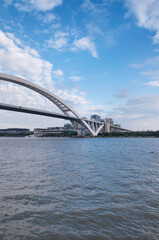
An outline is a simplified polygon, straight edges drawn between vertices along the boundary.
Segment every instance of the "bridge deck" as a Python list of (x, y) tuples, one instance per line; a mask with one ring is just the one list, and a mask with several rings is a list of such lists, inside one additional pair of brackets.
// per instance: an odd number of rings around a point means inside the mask
[(8, 104), (0, 103), (0, 109), (3, 110), (13, 111), (27, 113), (37, 115), (52, 117), (57, 118), (68, 120), (72, 120), (77, 122), (81, 122), (79, 121), (83, 120), (95, 123), (100, 123), (101, 125), (101, 122), (87, 119), (85, 118), (79, 118), (71, 116), (67, 116), (63, 114), (51, 112), (50, 111), (46, 111), (32, 108), (30, 108), (19, 106)]
[(0, 103), (0, 109), (3, 110), (13, 111), (18, 112), (27, 113), (31, 114), (44, 116), (58, 118), (68, 120), (78, 121), (77, 122), (81, 119), (79, 119), (75, 117), (70, 117), (69, 115), (69, 117), (65, 115), (51, 112), (47, 111), (40, 110), (36, 109), (23, 107), (21, 106), (17, 106), (9, 104)]
[(18, 112), (27, 113), (31, 114), (44, 116), (58, 118), (68, 120), (72, 120), (78, 122), (80, 122), (81, 120), (90, 121), (88, 122), (100, 123), (101, 125), (101, 122), (96, 121), (83, 118), (79, 118), (71, 116), (67, 116), (63, 114), (51, 112), (50, 111), (46, 111), (32, 108), (30, 108), (19, 106), (8, 104), (0, 103), (0, 109), (3, 110), (13, 111)]

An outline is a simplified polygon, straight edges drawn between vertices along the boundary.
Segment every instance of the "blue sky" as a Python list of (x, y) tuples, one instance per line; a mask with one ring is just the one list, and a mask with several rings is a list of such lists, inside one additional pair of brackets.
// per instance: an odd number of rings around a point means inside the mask
[[(0, 72), (2, 72), (23, 77), (44, 87), (50, 90), (68, 103), (82, 115), (88, 117), (93, 114), (98, 114), (103, 117), (112, 117), (116, 123), (120, 123), (123, 127), (134, 130), (146, 130), (148, 129), (157, 130), (159, 121), (159, 92), (158, 94), (159, 83), (159, 1), (155, 0), (142, 0), (144, 1), (133, 0), (66, 0), (1, 0), (0, 5)], [(30, 128), (63, 125), (63, 121), (41, 117), (5, 112), (1, 111), (0, 118), (0, 128), (7, 127), (28, 127)]]

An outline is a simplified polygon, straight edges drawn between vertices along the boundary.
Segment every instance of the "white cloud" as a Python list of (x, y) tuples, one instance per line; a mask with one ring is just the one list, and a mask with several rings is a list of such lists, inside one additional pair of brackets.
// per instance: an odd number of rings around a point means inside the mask
[(61, 27), (61, 23), (57, 22), (59, 23), (54, 24), (56, 23), (52, 24), (52, 26), (51, 26), (53, 30), (56, 29), (60, 28)]
[(54, 48), (60, 50), (67, 45), (67, 40), (64, 38), (58, 38), (60, 39), (53, 40), (49, 40), (48, 43), (49, 47)]
[(33, 56), (38, 57), (40, 57), (39, 52), (38, 54), (37, 50), (33, 49), (28, 46), (24, 48), (24, 51), (29, 53)]
[(28, 0), (30, 1), (26, 0), (21, 0), (14, 5), (21, 11), (29, 11), (33, 9), (35, 9), (39, 11), (48, 11), (53, 9), (58, 6), (62, 5), (62, 0)]
[(130, 63), (132, 64), (127, 65), (132, 68), (139, 69), (144, 67), (144, 64), (140, 64)]
[(76, 82), (80, 81), (82, 78), (79, 76), (74, 76), (76, 75), (70, 77), (71, 81)]
[(106, 12), (107, 14), (106, 9), (105, 7), (109, 5), (112, 1), (113, 0), (107, 0), (99, 1), (101, 2), (94, 4), (96, 3), (92, 3), (94, 2), (89, 0), (84, 0), (82, 6), (81, 4), (81, 8), (82, 10), (87, 12), (88, 14), (88, 11), (96, 14), (97, 13), (101, 14), (101, 13), (105, 12), (104, 13)]
[[(156, 34), (153, 39), (154, 43), (159, 43), (159, 23), (158, 25), (159, 19), (159, 1), (157, 0), (146, 0), (142, 1), (136, 0), (125, 0), (126, 4), (126, 5), (129, 9), (129, 14), (134, 14), (137, 20), (137, 24), (139, 27), (143, 27), (149, 30), (156, 31)], [(127, 15), (128, 17), (128, 14)]]
[(15, 6), (19, 11), (30, 12), (32, 9), (31, 5), (28, 3), (26, 3), (22, 2), (24, 3), (18, 2), (14, 4), (16, 5)]
[(145, 85), (154, 87), (158, 87), (159, 77), (159, 69), (158, 71), (159, 65), (159, 56), (156, 56), (145, 60), (143, 63), (144, 64), (129, 64), (130, 67), (139, 69), (143, 68), (142, 72), (139, 73), (143, 75), (148, 79), (146, 80), (148, 81)]
[(65, 32), (57, 31), (54, 35), (53, 37), (46, 41), (45, 42), (45, 46), (51, 48), (55, 49), (59, 51), (71, 51), (88, 50), (91, 54), (93, 57), (98, 58), (98, 55), (95, 44), (94, 43), (91, 39), (91, 38), (87, 36), (77, 40), (77, 39), (72, 42), (72, 38), (76, 38), (76, 32), (72, 31)]
[(90, 101), (88, 101), (85, 99), (86, 98), (80, 95), (76, 95), (78, 94), (78, 89), (73, 89), (69, 91), (67, 90), (63, 90), (59, 89), (57, 93), (57, 95), (61, 97), (63, 99), (67, 101), (69, 100), (69, 102), (73, 107), (74, 105), (74, 107), (79, 105), (80, 103), (82, 106), (86, 104), (86, 105), (90, 104)]
[(74, 50), (86, 50), (90, 51), (91, 55), (96, 58), (98, 58), (98, 55), (95, 44), (93, 42), (89, 37), (84, 37), (80, 39), (74, 41)]
[(159, 71), (146, 71), (141, 73), (144, 74), (144, 75), (149, 77), (152, 81), (150, 81), (144, 85), (155, 87), (159, 87)]
[(64, 74), (62, 70), (58, 69), (59, 70), (53, 71), (53, 75), (54, 74), (56, 78), (62, 78)]
[(89, 22), (86, 26), (87, 29), (90, 36), (95, 35), (103, 35), (103, 32), (96, 23), (91, 23)]
[(19, 38), (18, 40), (12, 33), (8, 32), (6, 32), (6, 36), (14, 41), (17, 45), (21, 46), (22, 44)]
[(147, 83), (146, 84), (146, 85), (154, 87), (159, 87), (159, 80), (157, 81), (151, 81)]
[(16, 75), (20, 75), (29, 79), (39, 84), (43, 84), (44, 82), (49, 85), (53, 87), (52, 74), (52, 69), (53, 65), (49, 62), (44, 60), (41, 58), (36, 50), (29, 47), (30, 46), (25, 46), (23, 47), (16, 44), (22, 42), (11, 34), (5, 33), (1, 31), (0, 32), (0, 70), (4, 72), (10, 73)]
[(157, 67), (158, 70), (159, 62), (159, 55), (156, 56), (151, 58), (149, 58), (146, 60), (144, 65), (150, 65), (154, 67)]
[(46, 11), (50, 10), (62, 4), (62, 0), (44, 0), (46, 1), (42, 0), (30, 0), (31, 4), (37, 9), (39, 10)]
[(95, 11), (96, 13), (96, 8), (94, 4), (89, 0), (84, 0), (82, 5), (81, 8), (82, 9), (85, 11), (87, 10), (88, 11)]
[(40, 19), (43, 20), (44, 23), (50, 23), (56, 19), (56, 16), (55, 15), (51, 13), (47, 13), (46, 15), (42, 16), (40, 16)]
[(60, 32), (58, 32), (54, 34), (54, 38), (52, 38), (46, 41), (47, 46), (50, 48), (54, 48), (60, 51), (61, 51), (68, 45), (68, 41), (67, 39), (68, 33)]
[(149, 77), (154, 80), (159, 80), (159, 71), (146, 71), (144, 72), (141, 73), (147, 76), (151, 76)]
[(152, 51), (156, 52), (159, 52), (159, 49), (155, 49)]

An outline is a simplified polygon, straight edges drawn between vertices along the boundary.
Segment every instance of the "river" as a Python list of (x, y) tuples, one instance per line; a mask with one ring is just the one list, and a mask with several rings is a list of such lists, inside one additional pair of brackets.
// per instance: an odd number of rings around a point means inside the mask
[(42, 240), (103, 240), (109, 239), (116, 240), (120, 239), (159, 240), (159, 138), (0, 138), (0, 240), (31, 240), (35, 239)]

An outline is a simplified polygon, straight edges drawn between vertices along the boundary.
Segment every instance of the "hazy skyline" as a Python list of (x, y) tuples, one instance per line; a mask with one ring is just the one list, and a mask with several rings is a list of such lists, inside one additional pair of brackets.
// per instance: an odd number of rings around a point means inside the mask
[[(72, 0), (68, 1), (64, 0), (2, 0), (0, 4), (0, 72), (23, 77), (50, 90), (69, 104), (78, 111), (80, 115), (88, 117), (93, 114), (98, 114), (103, 117), (112, 117), (116, 123), (120, 123), (122, 127), (134, 130), (157, 130), (159, 119), (159, 72), (158, 68), (159, 64), (159, 1), (155, 0), (145, 0), (141, 1), (133, 0)], [(30, 128), (39, 127), (45, 127), (63, 125), (64, 121), (42, 117), (10, 112), (0, 111), (0, 128), (11, 127), (26, 127)]]

